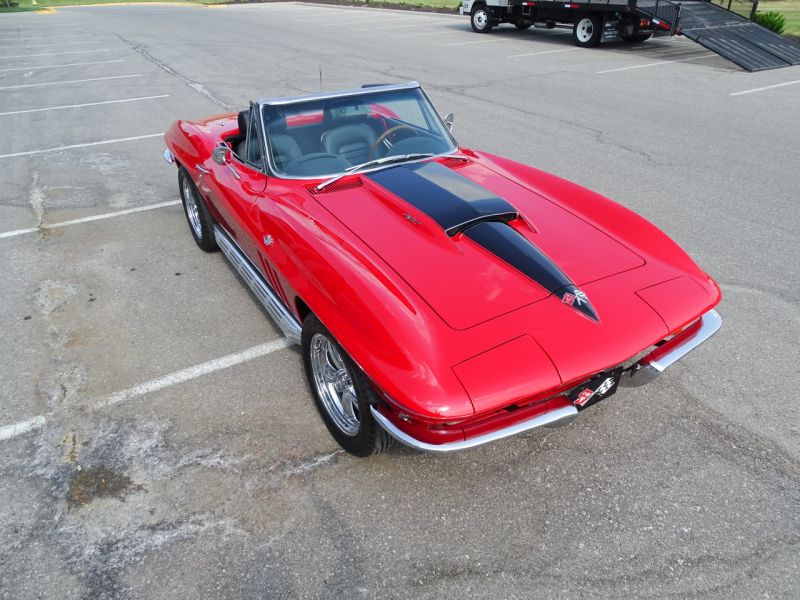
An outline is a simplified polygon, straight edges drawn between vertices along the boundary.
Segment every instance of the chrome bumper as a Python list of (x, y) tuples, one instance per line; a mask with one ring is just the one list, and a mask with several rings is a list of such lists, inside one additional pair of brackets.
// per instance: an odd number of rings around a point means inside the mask
[(169, 164), (173, 164), (175, 163), (175, 159), (169, 149), (165, 149), (163, 155), (165, 162)]
[(386, 417), (379, 412), (375, 407), (371, 407), (372, 416), (393, 438), (407, 446), (421, 451), (435, 453), (445, 453), (468, 449), (521, 433), (542, 426), (551, 425), (573, 419), (579, 411), (573, 406), (564, 406), (503, 429), (465, 440), (440, 444), (431, 444), (415, 439), (398, 428)]
[(647, 384), (655, 379), (665, 370), (708, 339), (720, 329), (722, 322), (720, 315), (713, 309), (701, 316), (699, 327), (689, 334), (680, 335), (663, 346), (656, 349), (637, 362), (631, 369), (624, 372), (620, 381), (620, 386), (635, 387)]
[[(708, 339), (720, 329), (722, 321), (720, 315), (713, 309), (701, 316), (699, 327), (675, 338), (644, 357), (631, 368), (623, 373), (620, 385), (631, 387), (642, 385), (654, 379), (670, 366)], [(570, 405), (556, 409), (503, 429), (465, 440), (440, 444), (431, 444), (416, 439), (401, 430), (374, 407), (371, 407), (372, 416), (393, 438), (405, 445), (420, 451), (435, 453), (445, 453), (468, 449), (518, 434), (538, 427), (563, 423), (572, 420), (578, 413), (577, 407)]]

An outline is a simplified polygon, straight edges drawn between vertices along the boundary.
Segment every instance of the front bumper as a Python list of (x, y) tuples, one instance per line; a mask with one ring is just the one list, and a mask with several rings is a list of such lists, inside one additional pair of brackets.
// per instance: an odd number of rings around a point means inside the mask
[[(375, 407), (371, 407), (372, 416), (392, 437), (403, 444), (420, 451), (436, 453), (446, 453), (475, 447), (546, 425), (560, 424), (574, 419), (579, 410), (573, 404), (565, 404), (505, 427), (466, 439), (436, 444), (423, 441), (411, 436)], [(635, 387), (652, 381), (665, 370), (708, 339), (718, 331), (722, 322), (720, 315), (713, 309), (703, 315), (700, 319), (670, 340), (659, 346), (623, 372), (619, 386)]]

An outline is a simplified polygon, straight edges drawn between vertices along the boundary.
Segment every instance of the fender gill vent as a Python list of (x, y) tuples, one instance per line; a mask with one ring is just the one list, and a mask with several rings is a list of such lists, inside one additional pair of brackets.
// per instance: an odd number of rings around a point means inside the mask
[(360, 178), (356, 178), (351, 180), (339, 181), (327, 186), (321, 190), (317, 190), (315, 185), (307, 186), (307, 189), (311, 194), (316, 195), (343, 191), (357, 188), (362, 186), (362, 182)]

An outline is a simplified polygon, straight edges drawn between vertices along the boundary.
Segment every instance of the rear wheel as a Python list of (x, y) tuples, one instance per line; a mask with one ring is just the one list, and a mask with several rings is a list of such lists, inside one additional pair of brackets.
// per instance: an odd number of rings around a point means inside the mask
[(380, 453), (390, 446), (391, 438), (372, 417), (370, 406), (377, 403), (378, 398), (372, 386), (363, 373), (316, 316), (311, 314), (304, 321), (302, 335), (302, 352), (306, 376), (317, 407), (330, 433), (345, 450), (357, 456), (364, 457)]
[(185, 168), (181, 167), (179, 171), (179, 187), (184, 210), (191, 233), (198, 246), (205, 252), (212, 252), (218, 249), (213, 232), (213, 221), (203, 200)]
[(488, 33), (492, 30), (493, 25), (490, 19), (488, 11), (485, 5), (481, 4), (474, 8), (471, 14), (471, 28), (477, 33)]
[(581, 47), (593, 47), (599, 44), (602, 33), (602, 15), (586, 15), (575, 23), (573, 30), (573, 38), (576, 44)]
[(515, 25), (516, 29), (521, 30), (525, 30), (529, 29), (532, 25), (532, 23), (518, 22)]

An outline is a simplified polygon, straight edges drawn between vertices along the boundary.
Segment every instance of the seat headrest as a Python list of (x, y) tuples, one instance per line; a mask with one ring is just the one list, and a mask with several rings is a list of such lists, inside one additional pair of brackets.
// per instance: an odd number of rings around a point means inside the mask
[(237, 117), (239, 129), (239, 134), (242, 136), (246, 136), (247, 130), (247, 125), (249, 114), (249, 110), (244, 110), (239, 112)]

